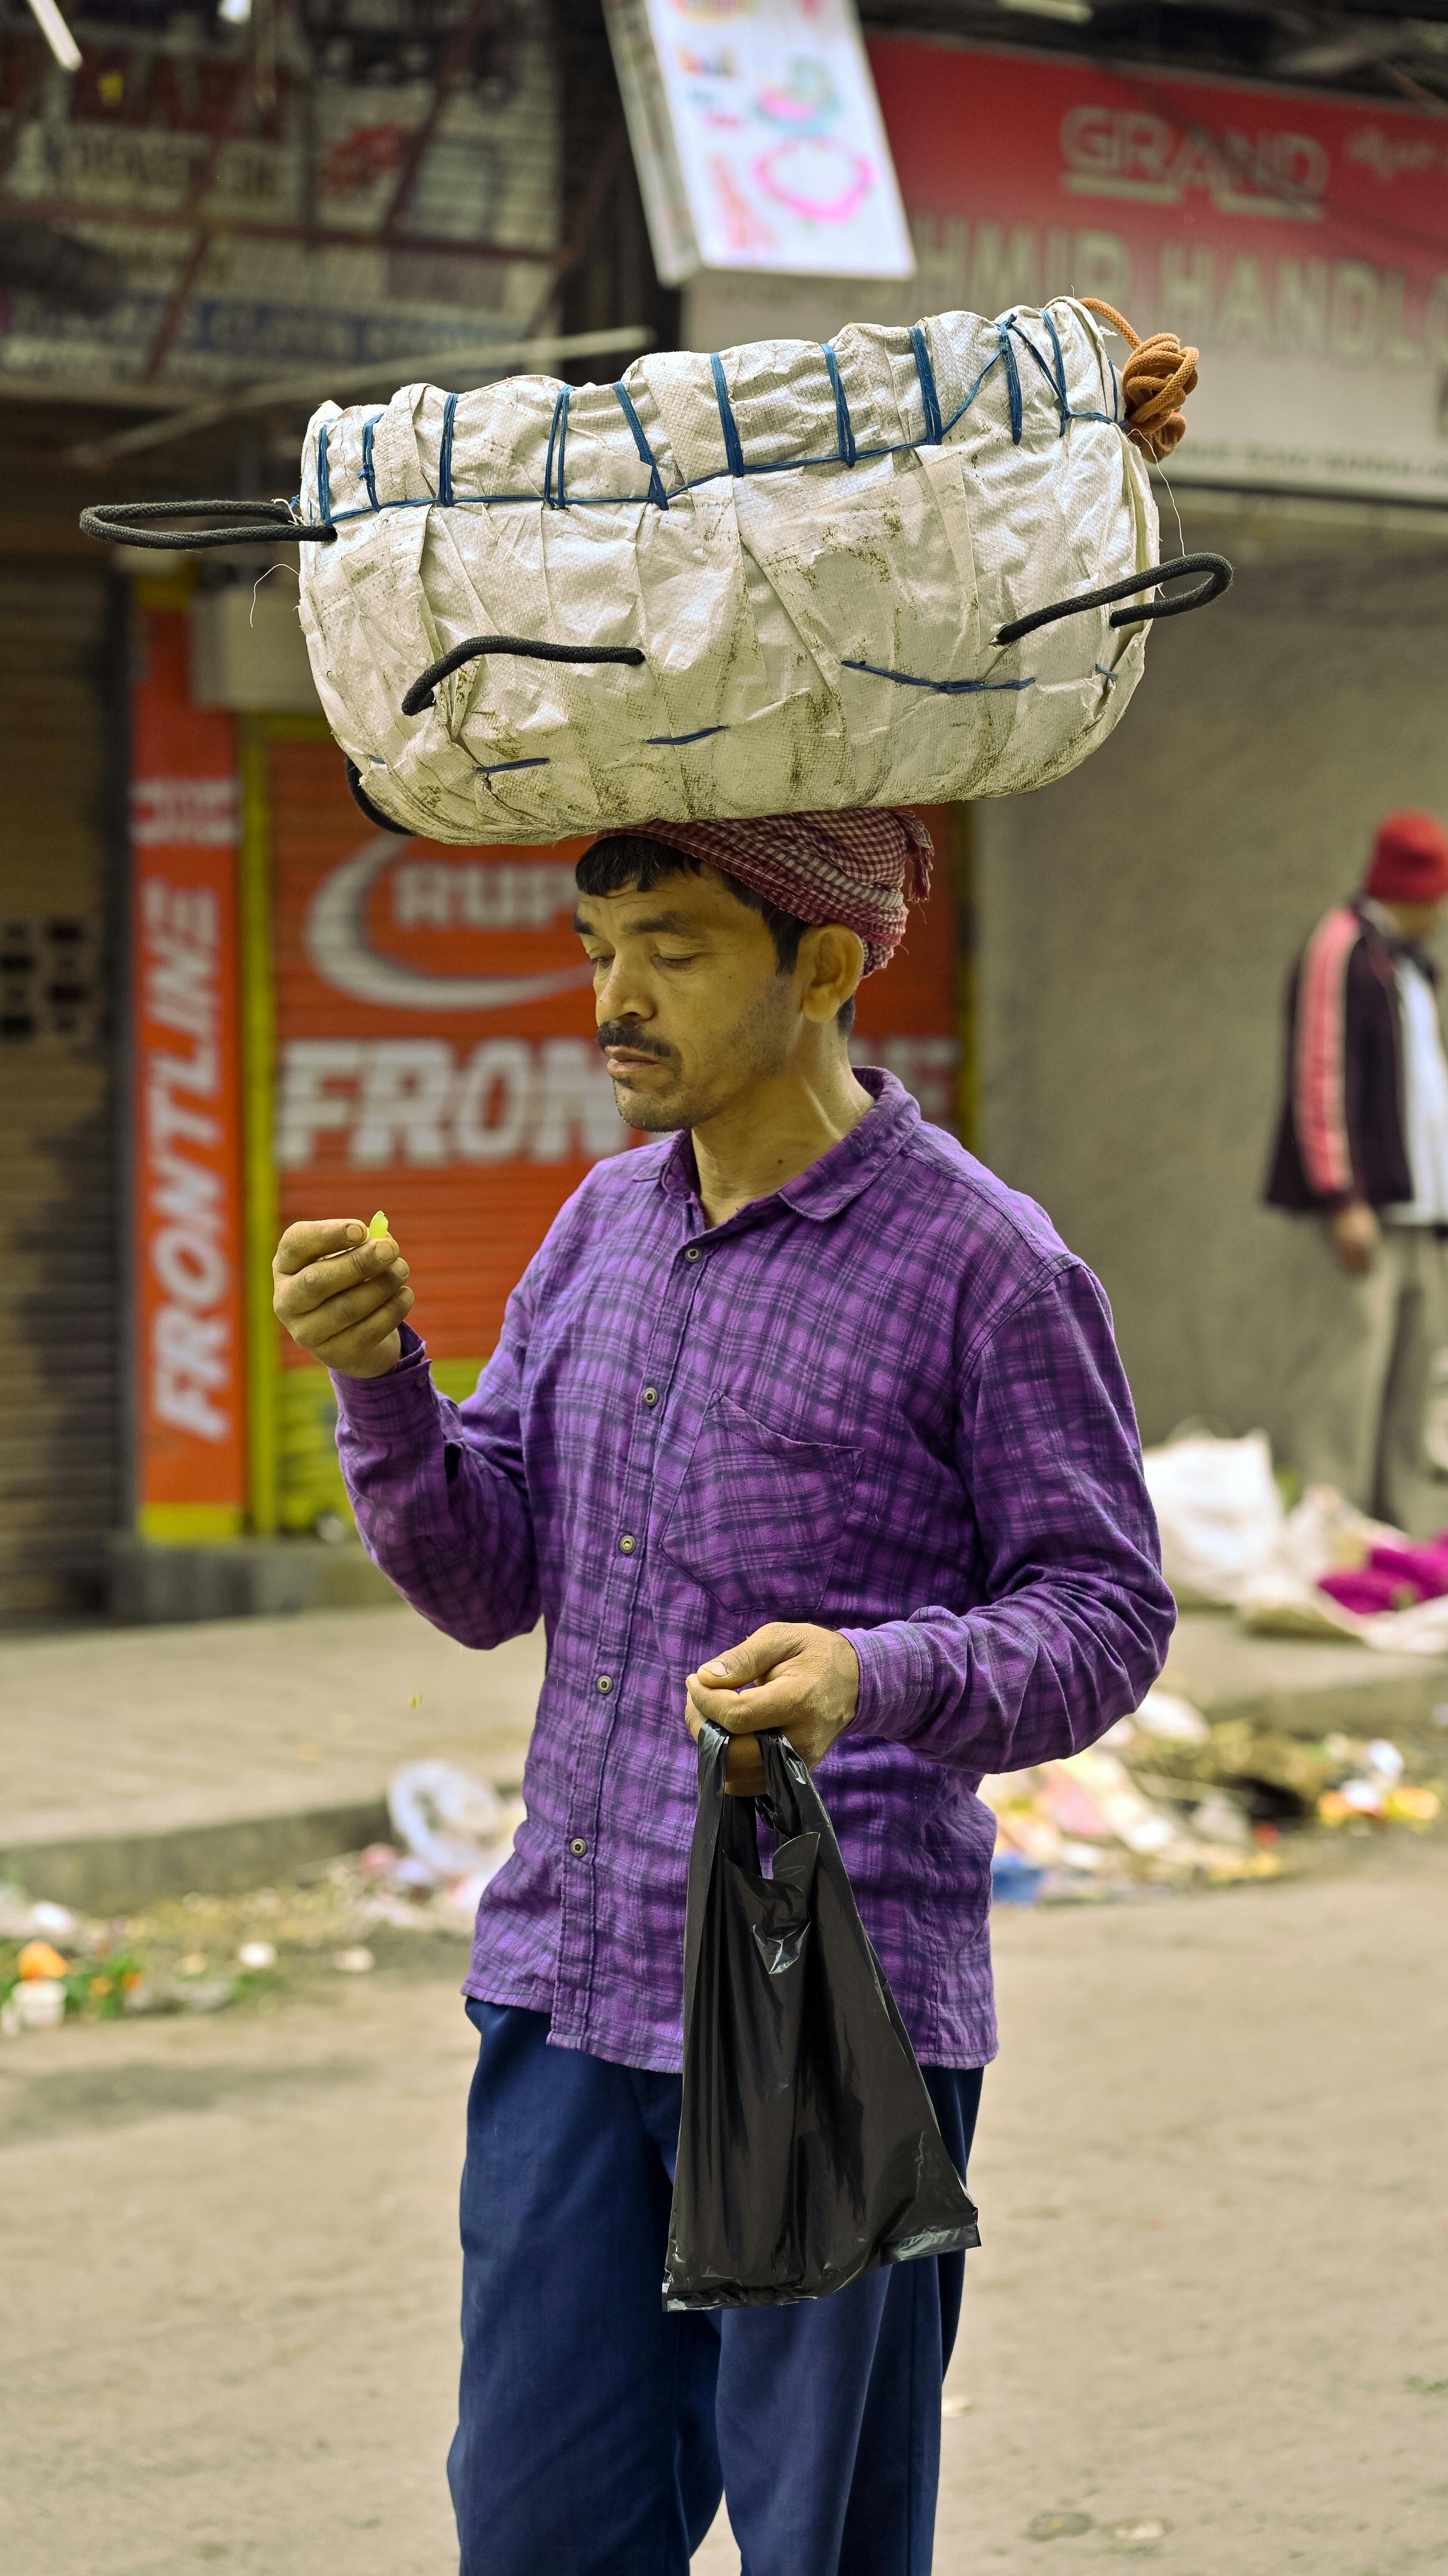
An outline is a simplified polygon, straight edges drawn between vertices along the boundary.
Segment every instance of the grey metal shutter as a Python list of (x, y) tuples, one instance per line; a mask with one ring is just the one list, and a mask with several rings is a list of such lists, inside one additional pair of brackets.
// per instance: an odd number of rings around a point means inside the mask
[(117, 790), (120, 754), (106, 711), (124, 659), (105, 570), (43, 560), (0, 563), (0, 1112), (0, 1274), (6, 1285), (0, 1339), (0, 1620), (97, 1606), (104, 1595), (107, 1534), (122, 1518), (120, 1212), (112, 962), (115, 944), (107, 801)]

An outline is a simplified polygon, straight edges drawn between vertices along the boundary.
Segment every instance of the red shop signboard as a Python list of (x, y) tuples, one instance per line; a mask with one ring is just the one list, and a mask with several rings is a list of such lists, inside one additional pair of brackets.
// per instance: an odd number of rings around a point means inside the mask
[(919, 313), (962, 307), (990, 315), (1064, 291), (1105, 297), (1143, 332), (1168, 327), (1203, 350), (1201, 382), (1189, 405), (1191, 433), (1169, 468), (1173, 480), (1448, 501), (1448, 119), (1387, 102), (1196, 78), (905, 37), (875, 37), (869, 50), (917, 250), (918, 274), (906, 297)]

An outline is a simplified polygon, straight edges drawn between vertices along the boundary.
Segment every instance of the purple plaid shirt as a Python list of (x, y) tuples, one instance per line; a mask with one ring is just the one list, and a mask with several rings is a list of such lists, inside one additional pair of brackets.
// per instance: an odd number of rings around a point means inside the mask
[(846, 1632), (861, 1659), (859, 1711), (818, 1772), (864, 1917), (922, 2062), (973, 2067), (995, 2053), (988, 1924), (993, 1817), (973, 1793), (982, 1776), (1078, 1750), (1138, 1703), (1161, 1668), (1172, 1623), (1132, 1410), (1102, 1291), (1037, 1210), (929, 1124), (896, 1078), (863, 1071), (878, 1106), (802, 1175), (711, 1228), (698, 1200), (687, 1133), (600, 1162), (565, 1206), (510, 1300), (501, 1338), (473, 1396), (459, 1406), (436, 1392), (415, 1334), (390, 1376), (337, 1382), (341, 1460), (366, 1548), (423, 1615), (464, 1644), (483, 1649), (546, 1621), (548, 1664), (525, 1774), (526, 1823), (480, 1906), (468, 1993), (550, 2014), (553, 2041), (647, 2070), (679, 2068), (686, 1867), (695, 1806), (696, 1757), (683, 1720), (685, 1672), (770, 1619), (813, 1620)]

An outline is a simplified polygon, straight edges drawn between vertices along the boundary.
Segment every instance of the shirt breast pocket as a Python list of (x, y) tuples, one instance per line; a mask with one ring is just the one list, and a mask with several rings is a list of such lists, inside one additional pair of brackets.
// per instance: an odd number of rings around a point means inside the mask
[[(861, 1452), (856, 1445), (796, 1440), (774, 1430), (723, 1394), (711, 1398), (678, 1494), (654, 1541), (653, 1592), (656, 1620), (671, 1644), (692, 1655), (700, 1620), (709, 1633), (696, 1651), (718, 1651), (767, 1621), (812, 1619), (826, 1590), (860, 1472)], [(727, 1634), (714, 1634), (722, 1617)]]

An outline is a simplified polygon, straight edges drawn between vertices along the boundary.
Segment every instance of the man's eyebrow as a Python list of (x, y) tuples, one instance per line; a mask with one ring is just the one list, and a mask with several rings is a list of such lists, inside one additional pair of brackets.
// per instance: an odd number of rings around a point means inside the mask
[[(698, 935), (701, 925), (686, 913), (663, 911), (628, 923), (629, 935)], [(580, 911), (575, 911), (572, 926), (577, 935), (602, 935), (598, 925)]]

